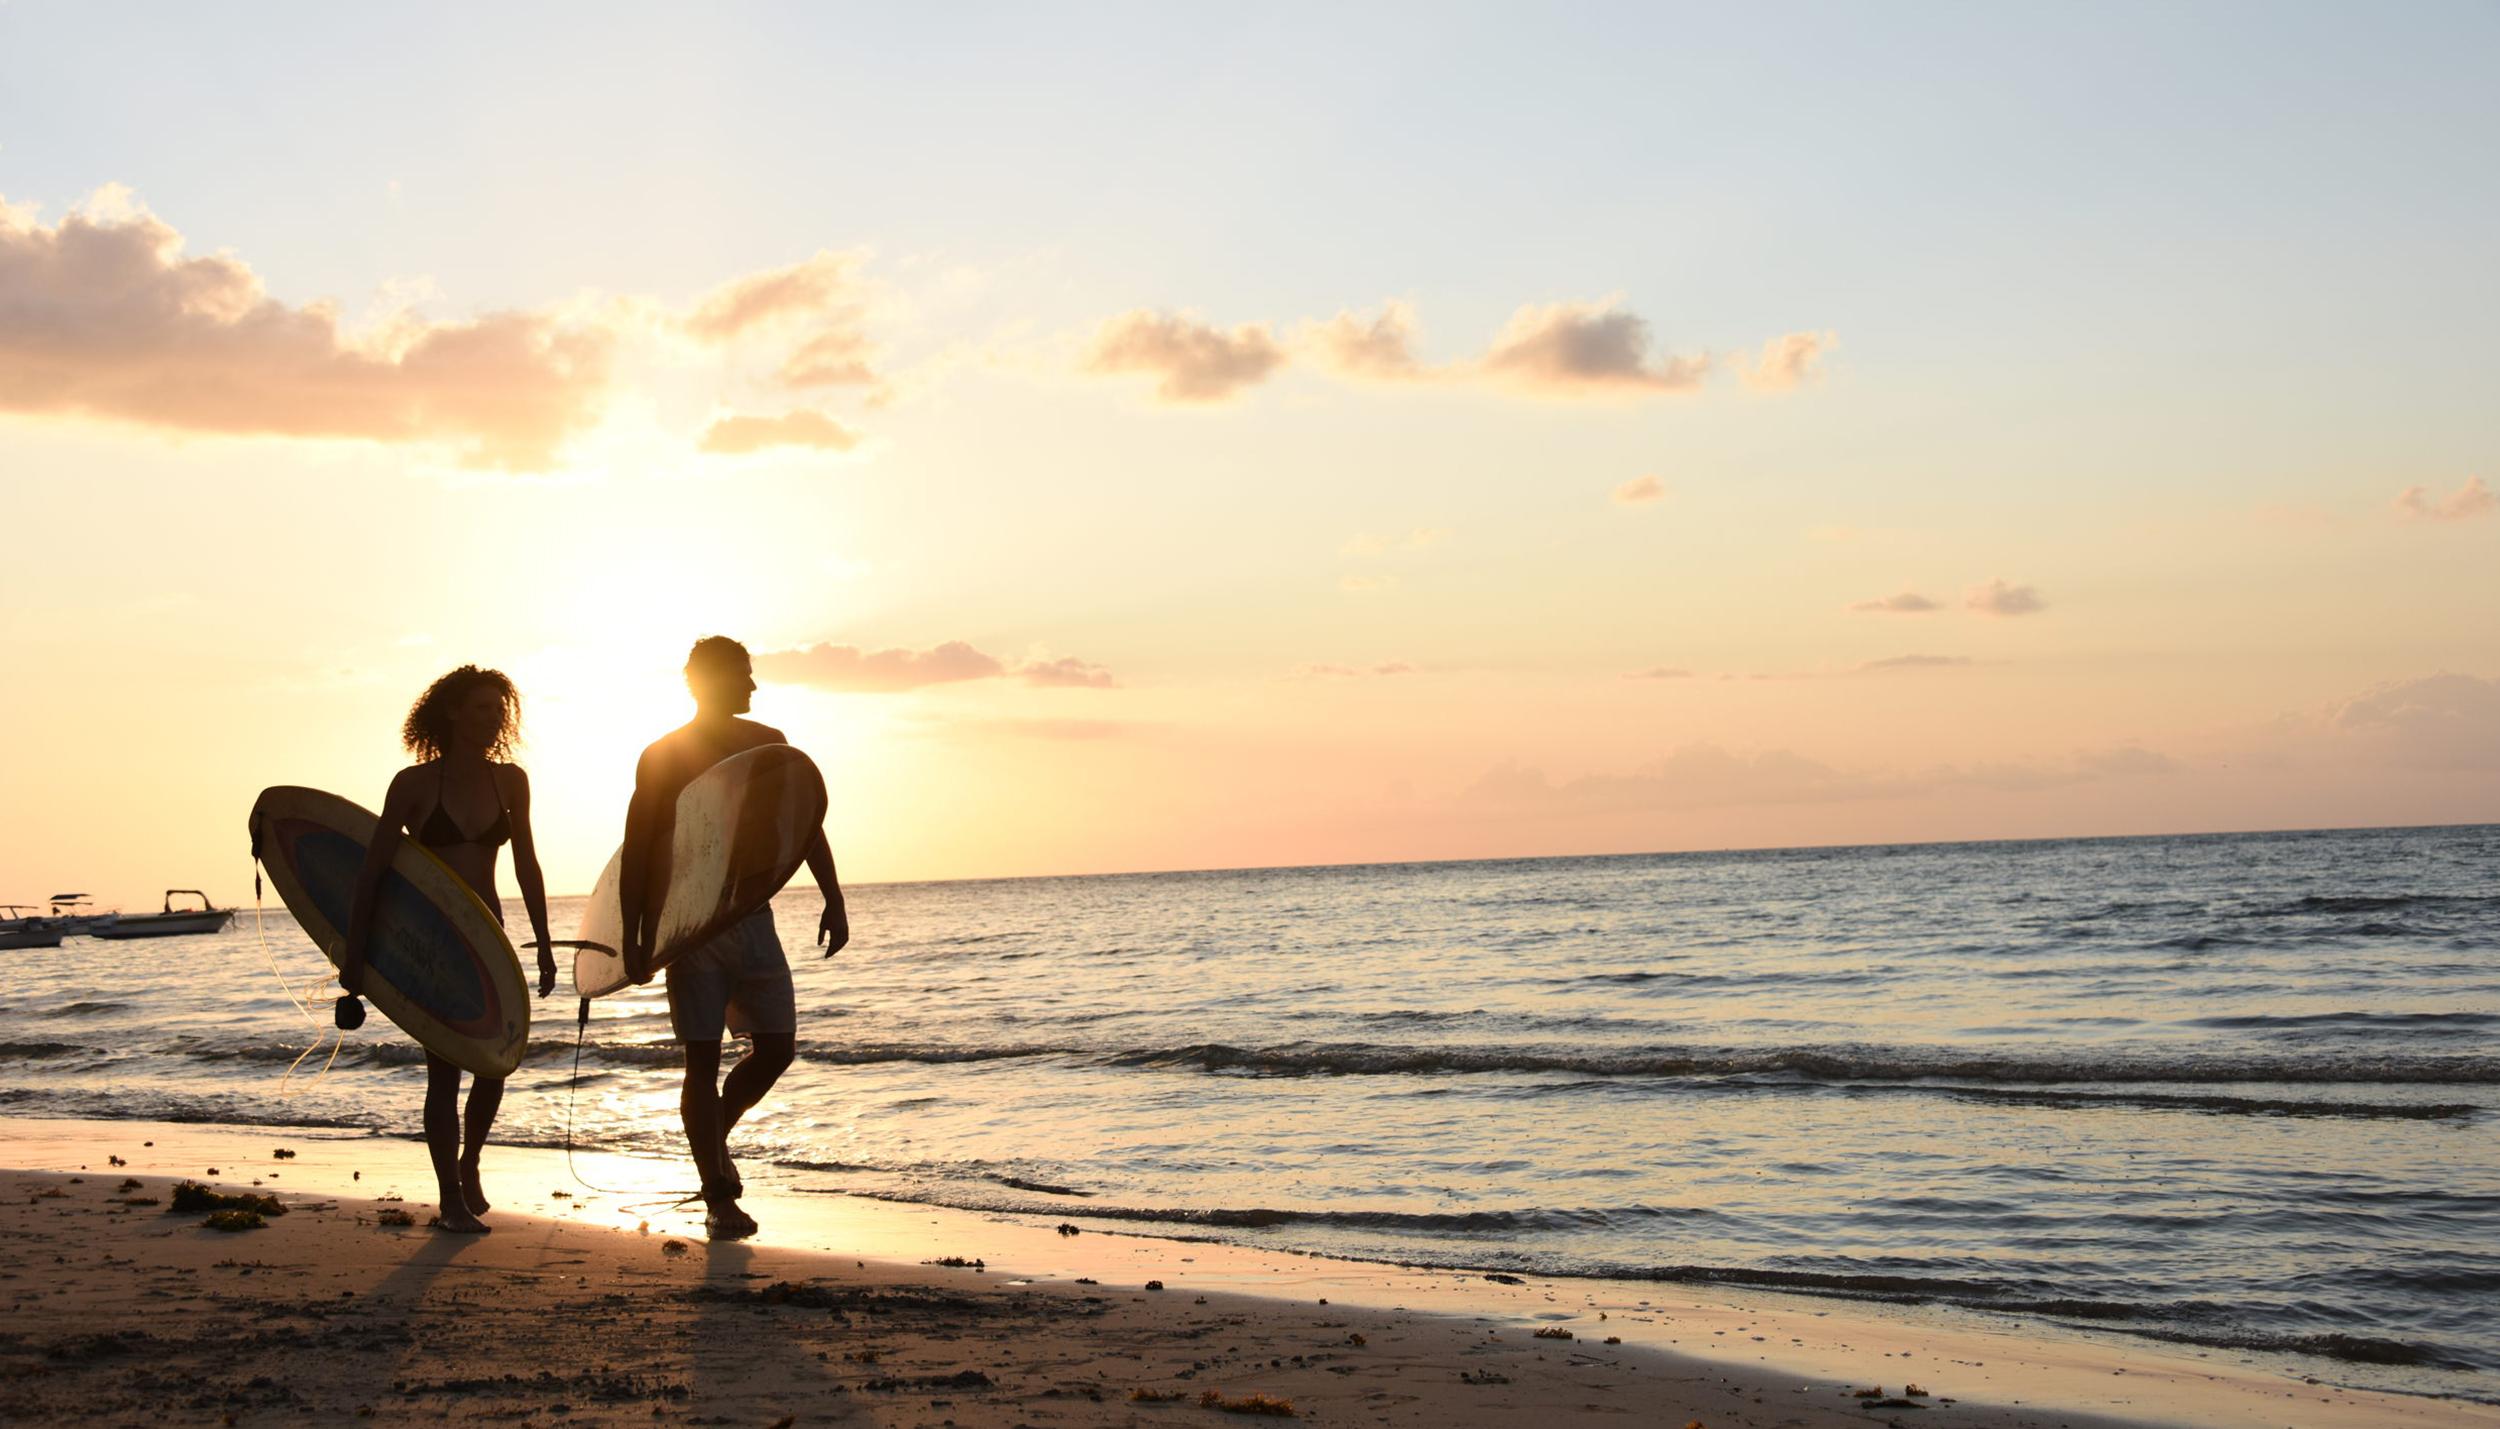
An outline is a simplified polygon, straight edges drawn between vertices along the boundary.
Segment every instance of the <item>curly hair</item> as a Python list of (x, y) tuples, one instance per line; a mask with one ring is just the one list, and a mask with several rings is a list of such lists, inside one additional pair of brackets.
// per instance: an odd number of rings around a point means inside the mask
[(503, 712), (499, 729), (486, 752), (489, 759), (508, 760), (520, 736), (520, 702), (516, 687), (503, 672), (465, 664), (436, 679), (411, 706), (401, 733), (406, 748), (421, 759), (442, 758), (451, 741), (453, 708), (479, 688), (491, 689), (498, 696)]

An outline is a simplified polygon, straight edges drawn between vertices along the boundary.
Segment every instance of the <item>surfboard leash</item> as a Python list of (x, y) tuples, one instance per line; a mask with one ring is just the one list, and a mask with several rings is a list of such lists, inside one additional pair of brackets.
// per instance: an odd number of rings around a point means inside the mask
[[(628, 1196), (636, 1193), (618, 1189), (601, 1187), (587, 1181), (579, 1172), (574, 1161), (575, 1135), (575, 1112), (578, 1092), (579, 1068), (590, 1012), (591, 998), (578, 998), (576, 1044), (568, 1087), (565, 1141), (565, 1154), (568, 1174), (585, 1189), (605, 1195)], [(671, 1198), (667, 1192), (646, 1202), (627, 1202), (620, 1209), (631, 1210), (640, 1205), (662, 1205), (672, 1209), (701, 1198), (700, 1188)]]
[[(317, 1019), (311, 1014), (308, 1004), (285, 977), (266, 938), (263, 870), (259, 855), (257, 826), (255, 826), (252, 856), (256, 941), (267, 965), (282, 991), (306, 1022), (317, 1027), (315, 1040), (292, 1062), (282, 1077), (278, 1095), (289, 1095), (292, 1079), (303, 1061), (319, 1050), (322, 1038)], [(343, 1048), (344, 1030), (333, 1030), (330, 1054), (312, 1080), (316, 1082), (328, 1073)], [(307, 995), (328, 979), (320, 979), (306, 985)]]

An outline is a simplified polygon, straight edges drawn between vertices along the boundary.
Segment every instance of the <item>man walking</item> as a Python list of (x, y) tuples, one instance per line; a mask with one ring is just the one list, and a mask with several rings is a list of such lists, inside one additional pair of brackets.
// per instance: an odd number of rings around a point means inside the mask
[[(707, 1230), (716, 1239), (733, 1239), (755, 1234), (757, 1223), (737, 1204), (744, 1187), (726, 1148), (729, 1133), (791, 1063), (795, 1045), (795, 1005), (791, 975), (767, 905), (702, 946), (674, 959), (665, 971), (672, 1029), (687, 1055), (680, 1111), (707, 1209)], [(642, 915), (655, 850), (666, 856), (679, 792), (716, 763), (750, 748), (787, 742), (781, 731), (745, 718), (755, 686), (749, 653), (741, 643), (723, 636), (708, 636), (694, 643), (683, 672), (698, 709), (693, 720), (650, 745), (641, 755), (627, 821), (620, 875), (626, 965), (637, 984), (650, 981), (655, 930)], [(828, 845), (819, 829), (804, 857), (825, 899), (817, 933), (828, 958), (844, 947), (850, 937), (845, 905)], [(725, 1030), (744, 1034), (752, 1046), (722, 1080), (719, 1072)]]

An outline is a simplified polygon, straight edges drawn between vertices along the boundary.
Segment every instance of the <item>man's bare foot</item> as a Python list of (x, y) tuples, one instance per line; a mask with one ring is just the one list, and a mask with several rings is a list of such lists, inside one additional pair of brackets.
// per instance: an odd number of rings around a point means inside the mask
[(491, 1206), (482, 1192), (479, 1166), (477, 1160), (464, 1158), (458, 1164), (459, 1189), (467, 1211), (473, 1216), (481, 1216), (491, 1210)]
[(755, 1220), (736, 1205), (735, 1201), (725, 1196), (707, 1201), (706, 1231), (711, 1240), (739, 1240), (755, 1235), (760, 1228)]

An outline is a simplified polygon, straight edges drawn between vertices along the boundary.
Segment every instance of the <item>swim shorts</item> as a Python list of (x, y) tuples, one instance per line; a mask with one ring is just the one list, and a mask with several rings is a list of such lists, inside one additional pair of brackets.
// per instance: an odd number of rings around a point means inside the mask
[(767, 906), (728, 928), (700, 948), (678, 958), (664, 970), (672, 1029), (679, 1042), (717, 1042), (725, 1032), (790, 1034), (795, 1032), (795, 1000), (791, 974)]

